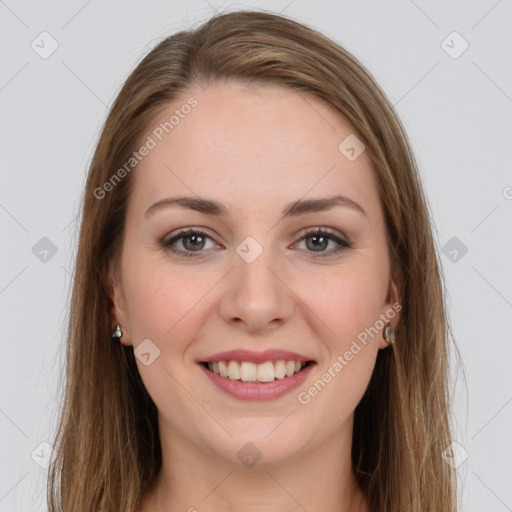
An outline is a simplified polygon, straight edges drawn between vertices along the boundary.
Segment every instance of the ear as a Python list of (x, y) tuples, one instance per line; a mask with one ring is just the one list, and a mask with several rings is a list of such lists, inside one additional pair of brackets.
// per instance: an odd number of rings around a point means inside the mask
[[(381, 318), (384, 323), (384, 327), (390, 325), (396, 329), (398, 327), (400, 319), (400, 312), (404, 306), (400, 302), (400, 298), (402, 294), (403, 284), (402, 273), (397, 269), (394, 274), (390, 279), (388, 289), (388, 294), (381, 314)], [(379, 348), (387, 348), (390, 344), (384, 339), (383, 330), (379, 338), (378, 343)]]
[(132, 345), (131, 338), (129, 334), (130, 330), (130, 326), (128, 321), (128, 317), (126, 313), (126, 305), (122, 285), (122, 279), (114, 264), (111, 262), (108, 267), (108, 288), (111, 301), (111, 319), (112, 323), (111, 328), (112, 333), (113, 333), (117, 324), (121, 325), (122, 336), (120, 340), (121, 343), (127, 346)]

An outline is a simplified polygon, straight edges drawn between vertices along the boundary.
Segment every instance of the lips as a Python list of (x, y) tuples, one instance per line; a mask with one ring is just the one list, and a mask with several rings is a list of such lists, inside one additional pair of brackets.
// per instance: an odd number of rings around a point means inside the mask
[(315, 370), (316, 364), (308, 364), (303, 369), (298, 372), (280, 379), (275, 379), (270, 382), (245, 382), (241, 380), (235, 380), (221, 376), (210, 370), (203, 364), (199, 363), (198, 366), (209, 382), (213, 384), (219, 390), (233, 398), (244, 401), (269, 401), (278, 399), (289, 393), (304, 383), (313, 370)]
[(274, 362), (281, 360), (307, 362), (316, 362), (313, 358), (293, 352), (284, 350), (273, 349), (257, 352), (244, 349), (238, 349), (219, 353), (197, 360), (198, 363), (211, 363), (225, 361), (251, 362), (257, 364), (261, 364), (267, 362), (267, 361)]
[(197, 359), (196, 362), (210, 382), (218, 388), (232, 397), (241, 400), (274, 400), (290, 392), (302, 383), (308, 376), (316, 365), (316, 361), (312, 357), (286, 350), (272, 349), (261, 351), (252, 351), (245, 349), (237, 349), (213, 354), (202, 359)]

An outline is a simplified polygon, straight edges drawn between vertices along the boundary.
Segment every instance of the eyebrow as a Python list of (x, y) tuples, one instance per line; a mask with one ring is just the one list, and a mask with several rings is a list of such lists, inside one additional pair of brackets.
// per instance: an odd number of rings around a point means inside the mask
[[(325, 211), (337, 206), (348, 207), (366, 216), (366, 212), (359, 204), (344, 196), (337, 195), (332, 197), (301, 200), (294, 201), (286, 205), (281, 214), (281, 219), (288, 217), (294, 217), (305, 214)], [(146, 218), (163, 209), (174, 206), (178, 206), (209, 215), (221, 217), (229, 215), (229, 209), (224, 205), (216, 201), (198, 197), (194, 197), (180, 196), (161, 199), (149, 207), (144, 214)]]

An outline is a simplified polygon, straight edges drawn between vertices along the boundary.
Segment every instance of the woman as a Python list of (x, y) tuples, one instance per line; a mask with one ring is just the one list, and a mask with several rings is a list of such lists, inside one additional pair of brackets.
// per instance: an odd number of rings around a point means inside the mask
[(426, 511), (456, 511), (456, 478), (442, 454), (451, 443), (447, 386), (448, 322), (445, 315), (442, 281), (426, 202), (410, 146), (390, 103), (365, 68), (344, 49), (312, 29), (279, 15), (241, 11), (217, 16), (195, 30), (177, 33), (158, 44), (132, 72), (114, 103), (100, 137), (87, 179), (69, 326), (66, 395), (55, 444), (58, 455), (50, 467), (48, 496), (51, 512), (63, 509), (78, 512), (191, 510)]

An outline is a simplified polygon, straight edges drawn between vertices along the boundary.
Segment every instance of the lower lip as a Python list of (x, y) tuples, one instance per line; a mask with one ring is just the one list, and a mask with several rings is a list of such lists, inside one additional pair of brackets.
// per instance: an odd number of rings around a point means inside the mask
[(221, 390), (236, 399), (250, 401), (264, 401), (275, 400), (288, 393), (302, 384), (316, 364), (311, 362), (307, 367), (291, 376), (280, 379), (275, 379), (271, 382), (263, 383), (246, 382), (239, 380), (234, 380), (227, 377), (223, 377), (209, 370), (204, 365), (199, 364), (208, 379)]

